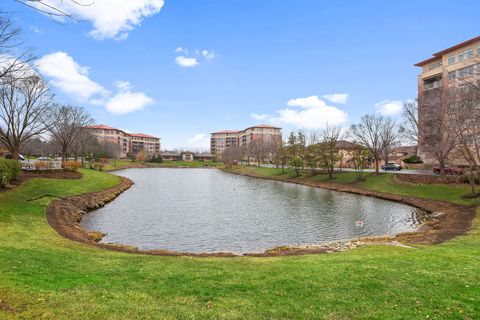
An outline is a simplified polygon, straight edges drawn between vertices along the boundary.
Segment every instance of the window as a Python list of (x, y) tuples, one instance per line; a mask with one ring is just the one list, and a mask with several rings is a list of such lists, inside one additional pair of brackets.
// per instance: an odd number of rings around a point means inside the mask
[(464, 77), (470, 76), (474, 74), (474, 66), (472, 65), (458, 70), (458, 76), (459, 78)]
[(451, 71), (453, 72), (449, 72), (448, 75), (448, 80), (454, 80), (456, 77), (456, 71)]
[(429, 65), (429, 70), (432, 70), (437, 68), (443, 65), (442, 64), (441, 62), (435, 62), (437, 63), (433, 63)]
[(451, 55), (453, 56), (449, 56), (448, 59), (448, 64), (450, 65), (455, 63), (456, 59), (455, 55)]
[(464, 61), (473, 57), (473, 49), (468, 49), (459, 54), (458, 59), (459, 57), (459, 61)]

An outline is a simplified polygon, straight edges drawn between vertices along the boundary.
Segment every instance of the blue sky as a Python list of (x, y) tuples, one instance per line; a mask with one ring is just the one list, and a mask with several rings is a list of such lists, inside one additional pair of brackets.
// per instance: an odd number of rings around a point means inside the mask
[[(239, 129), (260, 123), (278, 124), (284, 128), (284, 137), (291, 129), (323, 127), (326, 123), (347, 126), (366, 113), (382, 112), (398, 118), (400, 102), (416, 97), (418, 70), (413, 64), (429, 57), (432, 53), (478, 35), (480, 1), (351, 1), (207, 0), (96, 0), (92, 6), (81, 8), (65, 7), (67, 11), (74, 13), (82, 22), (67, 21), (59, 23), (12, 0), (4, 0), (0, 9), (11, 13), (16, 23), (22, 28), (25, 43), (34, 48), (39, 60), (39, 69), (51, 83), (58, 102), (85, 106), (96, 121), (130, 131), (156, 135), (162, 138), (162, 148), (189, 147), (208, 147), (208, 133), (224, 129)], [(52, 4), (60, 0), (45, 0)]]

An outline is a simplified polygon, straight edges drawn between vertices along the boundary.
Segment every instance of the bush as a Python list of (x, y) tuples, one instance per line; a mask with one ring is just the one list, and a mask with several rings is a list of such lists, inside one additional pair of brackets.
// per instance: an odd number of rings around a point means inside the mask
[(423, 162), (420, 157), (416, 155), (411, 155), (413, 156), (408, 157), (403, 160), (404, 163), (417, 164), (423, 163)]
[(106, 163), (102, 162), (94, 162), (93, 165), (93, 169), (100, 171), (104, 171), (105, 169)]
[(44, 171), (48, 169), (49, 168), (49, 164), (45, 161), (37, 160), (34, 164), (36, 170), (39, 171)]
[(154, 163), (162, 163), (163, 161), (162, 157), (160, 156), (162, 155), (158, 155), (156, 156), (152, 156), (150, 160), (149, 161), (149, 162)]
[(17, 180), (20, 174), (21, 170), (21, 166), (19, 162), (15, 160), (4, 159), (0, 159), (0, 187), (4, 187), (7, 185), (12, 181)]
[(63, 166), (65, 170), (72, 171), (77, 171), (80, 166), (81, 168), (81, 163), (78, 161), (66, 161)]

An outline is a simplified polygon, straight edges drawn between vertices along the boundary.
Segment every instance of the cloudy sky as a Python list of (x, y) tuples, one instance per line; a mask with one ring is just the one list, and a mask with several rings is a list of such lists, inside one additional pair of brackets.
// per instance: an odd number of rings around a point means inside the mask
[(429, 57), (432, 53), (478, 35), (478, 1), (420, 1), (409, 0), (397, 1), (325, 1), (307, 0), (289, 1), (267, 0), (96, 0), (89, 6), (66, 6), (59, 0), (46, 0), (75, 15), (78, 21), (67, 19), (57, 22), (12, 0), (3, 0), (0, 9), (11, 13), (15, 23), (23, 29), (24, 42), (34, 48), (38, 58), (38, 69), (50, 82), (59, 102), (85, 106), (97, 121), (132, 132), (142, 132), (162, 137), (162, 148), (189, 147), (208, 147), (208, 133), (224, 129), (239, 129), (260, 123), (270, 123), (284, 127), (284, 136), (292, 129), (322, 128), (327, 123), (346, 127), (366, 113), (380, 113), (398, 118), (403, 102), (416, 97), (418, 70), (413, 64)]

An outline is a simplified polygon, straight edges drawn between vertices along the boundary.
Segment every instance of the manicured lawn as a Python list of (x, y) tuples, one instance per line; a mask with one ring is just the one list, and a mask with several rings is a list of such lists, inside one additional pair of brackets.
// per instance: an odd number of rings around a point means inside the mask
[[(60, 237), (47, 225), (44, 211), (47, 200), (31, 201), (26, 200), (43, 195), (59, 196), (83, 193), (110, 187), (118, 183), (118, 178), (110, 174), (83, 169), (83, 180), (58, 180), (36, 179), (7, 192), (0, 192), (0, 319), (204, 319), (478, 319), (480, 315), (480, 217), (475, 218), (473, 229), (467, 234), (443, 244), (415, 249), (381, 246), (365, 247), (341, 253), (288, 257), (262, 258), (216, 258), (158, 257), (112, 252), (90, 247)], [(466, 204), (479, 203), (459, 199), (464, 187), (399, 185), (394, 184), (389, 175), (369, 176), (363, 187), (397, 193), (440, 199)], [(281, 176), (273, 169), (260, 168), (259, 173)], [(338, 177), (337, 182), (351, 179), (350, 172)]]

